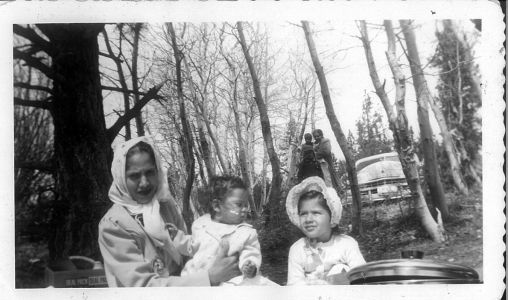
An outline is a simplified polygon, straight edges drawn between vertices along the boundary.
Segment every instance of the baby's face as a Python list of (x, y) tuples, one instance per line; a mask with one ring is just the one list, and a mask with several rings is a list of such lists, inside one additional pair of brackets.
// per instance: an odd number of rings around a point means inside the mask
[(247, 193), (244, 189), (239, 188), (232, 190), (224, 200), (219, 202), (218, 206), (216, 210), (215, 220), (221, 223), (230, 224), (239, 224), (245, 221), (248, 211)]

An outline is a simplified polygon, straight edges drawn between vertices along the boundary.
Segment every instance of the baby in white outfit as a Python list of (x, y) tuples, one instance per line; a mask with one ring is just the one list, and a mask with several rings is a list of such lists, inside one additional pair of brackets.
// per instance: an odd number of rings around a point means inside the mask
[(246, 186), (241, 179), (237, 177), (224, 176), (212, 178), (207, 195), (211, 197), (208, 202), (208, 213), (198, 218), (192, 225), (192, 235), (186, 235), (183, 231), (170, 227), (170, 232), (175, 246), (181, 254), (192, 257), (184, 266), (180, 275), (191, 274), (199, 270), (208, 270), (213, 261), (213, 257), (218, 253), (220, 247), (225, 248), (228, 256), (237, 254), (239, 258), (239, 267), (243, 275), (234, 278), (223, 284), (244, 285), (276, 285), (259, 274), (259, 269), (261, 265), (261, 251), (256, 230), (249, 224), (245, 222), (248, 211), (248, 207)]

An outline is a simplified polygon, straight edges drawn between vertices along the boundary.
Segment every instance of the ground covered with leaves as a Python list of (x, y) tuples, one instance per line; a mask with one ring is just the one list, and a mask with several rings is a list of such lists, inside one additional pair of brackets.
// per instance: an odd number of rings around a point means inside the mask
[[(424, 251), (424, 258), (442, 262), (447, 262), (462, 265), (476, 269), (482, 278), (483, 253), (482, 240), (482, 203), (481, 192), (476, 192), (466, 197), (451, 194), (447, 194), (451, 218), (445, 225), (447, 241), (442, 244), (432, 242), (421, 226), (409, 202), (405, 200), (388, 202), (362, 207), (362, 222), (364, 230), (364, 236), (353, 236), (359, 242), (360, 248), (366, 260), (371, 261), (400, 258), (400, 250), (411, 249)], [(278, 219), (269, 226), (263, 221), (255, 225), (258, 229), (263, 258), (263, 264), (261, 268), (263, 275), (282, 285), (286, 284), (287, 270), (287, 257), (289, 249), (292, 243), (302, 236), (298, 229), (290, 223), (286, 215), (281, 211)], [(47, 257), (47, 250), (44, 242), (18, 240), (16, 244), (16, 288), (37, 288), (44, 287), (44, 261)], [(347, 233), (350, 222), (350, 208), (345, 206), (344, 210), (341, 229)]]

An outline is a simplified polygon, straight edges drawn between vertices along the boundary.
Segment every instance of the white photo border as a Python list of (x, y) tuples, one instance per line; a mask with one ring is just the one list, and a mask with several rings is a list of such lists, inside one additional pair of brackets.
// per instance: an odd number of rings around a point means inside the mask
[[(0, 263), (0, 285), (4, 299), (26, 299), (30, 297), (41, 299), (101, 299), (108, 298), (137, 299), (151, 297), (174, 299), (205, 297), (209, 299), (259, 299), (263, 298), (282, 299), (335, 299), (339, 298), (378, 299), (433, 299), (443, 297), (454, 299), (500, 299), (504, 286), (503, 279), (505, 272), (503, 265), (505, 246), (503, 238), (506, 219), (503, 213), (505, 202), (503, 162), (505, 147), (503, 140), (505, 133), (503, 118), (505, 104), (503, 100), (505, 79), (502, 72), (505, 65), (505, 50), (503, 46), (505, 25), (499, 4), (492, 1), (369, 1), (199, 1), (62, 1), (9, 1), (0, 3), (0, 52), (0, 93), (3, 99), (2, 117), (0, 121), (0, 137), (4, 142), (0, 148), (0, 158), (4, 171), (1, 176), (3, 187), (0, 191), (0, 227), (4, 229), (0, 233), (0, 252), (2, 256)], [(174, 288), (74, 289), (15, 289), (14, 242), (14, 176), (12, 63), (12, 25), (38, 23), (155, 22), (254, 21), (286, 20), (290, 21), (338, 19), (482, 19), (482, 34), (489, 35), (482, 47), (482, 59), (493, 67), (482, 74), (483, 92), (482, 116), (484, 185), (483, 190), (483, 245), (484, 249), (483, 284), (471, 285), (342, 286), (213, 288)]]

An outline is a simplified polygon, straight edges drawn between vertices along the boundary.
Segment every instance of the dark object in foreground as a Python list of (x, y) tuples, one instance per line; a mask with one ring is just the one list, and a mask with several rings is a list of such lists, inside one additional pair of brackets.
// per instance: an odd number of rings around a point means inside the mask
[(406, 259), (404, 258), (415, 259), (422, 259), (424, 255), (425, 254), (421, 251), (415, 250), (402, 250), (401, 253), (401, 258)]
[(374, 261), (352, 269), (348, 272), (347, 276), (350, 283), (355, 285), (364, 284), (460, 284), (481, 283), (477, 272), (471, 268), (459, 265), (419, 259), (392, 259), (388, 260)]
[(62, 260), (51, 263), (45, 270), (45, 285), (57, 288), (76, 288), (81, 287), (85, 288), (102, 287), (106, 287), (108, 286), (106, 281), (105, 272), (100, 262), (91, 259), (86, 257), (76, 256), (72, 256), (67, 260)]

